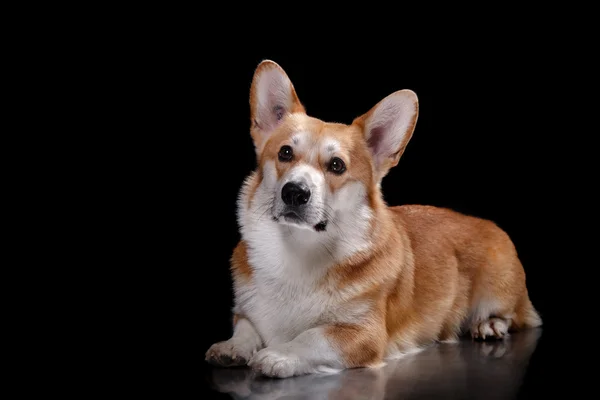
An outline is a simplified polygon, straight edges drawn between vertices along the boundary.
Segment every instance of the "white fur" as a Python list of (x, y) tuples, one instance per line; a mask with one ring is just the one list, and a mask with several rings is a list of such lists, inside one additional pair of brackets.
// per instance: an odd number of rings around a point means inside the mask
[[(321, 159), (326, 160), (330, 159), (336, 156), (338, 156), (341, 151), (341, 145), (336, 139), (326, 138), (323, 143), (320, 149), (320, 154)], [(339, 157), (342, 158), (344, 157)]]
[[(470, 317), (467, 323), (472, 325), (487, 320), (490, 316), (495, 314), (500, 311), (500, 305), (497, 300), (484, 297), (482, 297), (479, 301), (475, 302), (475, 306), (472, 308)], [(509, 313), (502, 316), (508, 320), (511, 320), (514, 316), (513, 314)]]
[(471, 321), (478, 322), (484, 320), (488, 320), (489, 316), (493, 314), (499, 310), (499, 305), (498, 301), (494, 300), (489, 300), (484, 298), (479, 301), (475, 302), (475, 306), (473, 308), (471, 316)]
[[(248, 189), (256, 176), (251, 176), (245, 183), (240, 193), (238, 208), (238, 219), (243, 240), (247, 243), (248, 260), (253, 270), (252, 282), (236, 285), (234, 312), (244, 315), (251, 321), (266, 347), (253, 357), (251, 364), (267, 375), (283, 377), (311, 372), (330, 372), (343, 368), (342, 360), (323, 334), (324, 327), (331, 323), (359, 323), (370, 311), (370, 304), (347, 302), (361, 288), (334, 290), (323, 283), (329, 267), (370, 246), (367, 236), (372, 213), (368, 205), (365, 187), (359, 182), (350, 183), (333, 194), (329, 189), (322, 172), (306, 164), (301, 164), (277, 181), (274, 163), (268, 161), (263, 168), (263, 178), (250, 203)], [(301, 179), (310, 186), (312, 206), (327, 207), (330, 219), (326, 232), (316, 232), (311, 226), (301, 227), (283, 224), (272, 220), (280, 198), (281, 186), (291, 179)], [(314, 144), (307, 151), (321, 152), (323, 146), (331, 148), (331, 142)], [(298, 143), (302, 142), (302, 135), (298, 135)]]
[(315, 148), (313, 143), (311, 143), (311, 138), (309, 133), (304, 131), (299, 131), (292, 136), (292, 140), (294, 153), (300, 155), (304, 159), (307, 164), (312, 164), (317, 161), (318, 153)]
[(329, 344), (324, 334), (324, 328), (319, 327), (306, 330), (289, 342), (271, 345), (258, 352), (251, 360), (248, 365), (268, 376), (278, 377), (282, 378), (297, 375), (309, 373), (334, 373), (344, 369), (343, 363), (336, 351)]

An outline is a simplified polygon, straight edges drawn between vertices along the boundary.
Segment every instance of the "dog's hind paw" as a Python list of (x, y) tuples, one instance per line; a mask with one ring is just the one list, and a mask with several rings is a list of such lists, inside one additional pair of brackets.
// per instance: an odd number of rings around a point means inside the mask
[(508, 330), (509, 326), (505, 320), (500, 318), (490, 318), (490, 319), (476, 323), (471, 327), (471, 335), (473, 339), (485, 340), (488, 339), (501, 339), (508, 336)]

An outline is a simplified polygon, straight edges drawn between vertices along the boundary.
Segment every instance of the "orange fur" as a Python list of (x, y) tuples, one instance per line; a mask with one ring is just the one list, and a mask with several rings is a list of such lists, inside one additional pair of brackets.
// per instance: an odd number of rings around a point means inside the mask
[(234, 250), (231, 259), (230, 263), (232, 272), (236, 281), (247, 282), (252, 276), (252, 269), (249, 264), (247, 258), (247, 250), (246, 245), (244, 241), (240, 241)]

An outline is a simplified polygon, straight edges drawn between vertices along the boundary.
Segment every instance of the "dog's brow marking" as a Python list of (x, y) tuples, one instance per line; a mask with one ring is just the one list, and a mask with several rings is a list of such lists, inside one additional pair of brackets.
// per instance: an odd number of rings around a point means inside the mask
[(307, 133), (304, 131), (298, 131), (292, 135), (291, 139), (294, 145), (299, 145), (301, 141), (303, 142), (307, 141), (304, 139), (306, 139)]
[(325, 139), (324, 143), (326, 151), (330, 152), (330, 153), (335, 151), (338, 150), (339, 150), (340, 146), (339, 142), (336, 140), (332, 138), (328, 138), (326, 139)]
[(333, 139), (329, 138), (324, 141), (324, 143), (321, 152), (321, 156), (325, 159), (331, 157), (333, 153), (337, 152), (340, 150), (340, 146), (339, 142)]

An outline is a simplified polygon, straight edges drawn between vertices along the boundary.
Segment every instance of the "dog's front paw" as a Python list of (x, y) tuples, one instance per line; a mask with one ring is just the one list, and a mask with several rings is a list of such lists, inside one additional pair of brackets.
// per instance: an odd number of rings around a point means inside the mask
[(230, 339), (226, 341), (216, 343), (211, 346), (206, 353), (205, 358), (211, 364), (224, 367), (241, 366), (245, 366), (256, 352), (256, 349), (250, 346), (235, 341)]
[(292, 352), (272, 347), (268, 347), (261, 350), (254, 355), (249, 362), (248, 365), (258, 372), (269, 377), (284, 378), (304, 374), (305, 372), (300, 357)]

